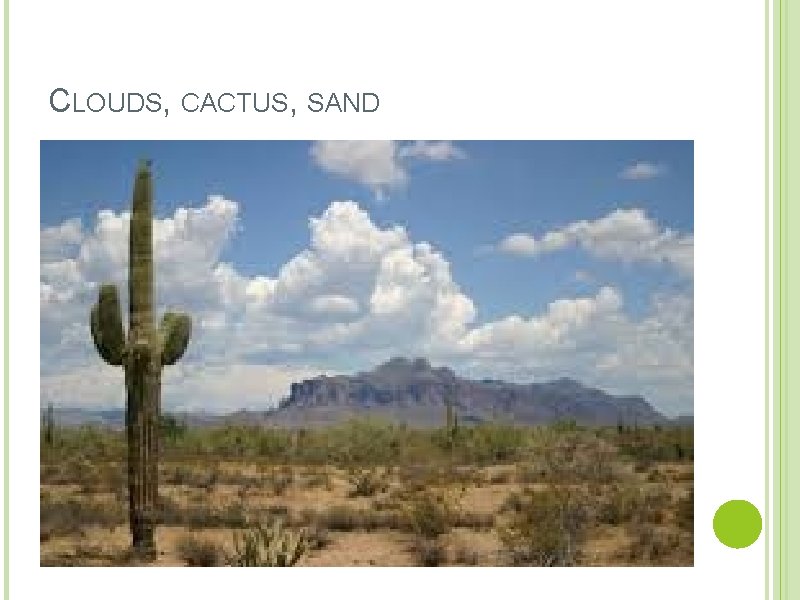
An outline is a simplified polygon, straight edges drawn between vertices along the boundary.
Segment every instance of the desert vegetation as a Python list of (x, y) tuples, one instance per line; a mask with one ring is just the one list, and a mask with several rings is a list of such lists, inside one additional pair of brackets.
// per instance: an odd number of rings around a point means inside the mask
[(175, 418), (161, 418), (155, 543), (157, 555), (153, 564), (131, 551), (127, 475), (127, 441), (124, 431), (95, 427), (44, 427), (41, 445), (40, 545), (42, 565), (320, 566), (486, 566), (691, 565), (693, 561), (693, 429), (673, 426), (587, 428), (568, 421), (547, 426), (519, 427), (500, 423), (421, 429), (375, 420), (353, 420), (329, 427), (300, 429), (242, 426), (187, 427)]

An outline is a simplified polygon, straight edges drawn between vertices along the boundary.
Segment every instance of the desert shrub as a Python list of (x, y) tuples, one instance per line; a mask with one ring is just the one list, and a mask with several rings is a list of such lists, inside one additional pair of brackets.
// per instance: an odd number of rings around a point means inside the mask
[(387, 487), (386, 481), (377, 470), (358, 470), (351, 473), (349, 477), (349, 481), (351, 488), (347, 495), (350, 497), (370, 497), (375, 495), (376, 493), (385, 491)]
[(174, 415), (165, 413), (160, 416), (159, 421), (159, 433), (163, 442), (167, 445), (172, 445), (176, 443), (178, 439), (184, 436), (187, 430), (187, 426), (185, 422)]
[(78, 532), (85, 526), (95, 525), (112, 528), (127, 522), (127, 513), (124, 506), (111, 503), (103, 503), (83, 501), (72, 498), (64, 500), (54, 500), (50, 497), (43, 497), (40, 503), (40, 539), (43, 541), (51, 537)]
[(205, 481), (200, 485), (209, 493), (211, 493), (219, 482), (220, 472), (219, 468), (215, 464), (213, 467), (209, 468), (206, 474)]
[(411, 550), (415, 557), (417, 564), (424, 567), (437, 567), (444, 563), (446, 559), (446, 549), (443, 543), (438, 539), (433, 539), (423, 536), (417, 536), (412, 544)]
[(691, 532), (694, 528), (694, 494), (692, 489), (689, 493), (678, 500), (675, 518), (678, 526), (683, 530)]
[(486, 483), (486, 477), (481, 469), (473, 465), (465, 465), (449, 464), (444, 469), (442, 473), (443, 480), (447, 483), (466, 485), (474, 485), (479, 486)]
[(244, 531), (234, 533), (233, 541), (234, 551), (227, 558), (227, 563), (232, 566), (257, 567), (289, 567), (294, 566), (308, 549), (304, 531), (293, 531), (284, 527), (282, 520), (276, 520), (269, 524), (264, 526), (259, 525)]
[(453, 510), (450, 514), (450, 526), (455, 527), (466, 528), (485, 531), (493, 528), (495, 523), (495, 519), (493, 514), (459, 510)]
[[(189, 507), (186, 511), (179, 506), (175, 500), (168, 496), (159, 495), (158, 502), (159, 522), (168, 525), (183, 525), (186, 513), (187, 513), (196, 507)], [(205, 509), (205, 512), (210, 512), (210, 509)]]
[(241, 467), (237, 469), (218, 469), (216, 476), (215, 483), (221, 485), (240, 486), (246, 488), (257, 488), (262, 484), (262, 480), (261, 476), (254, 476), (242, 471)]
[(663, 524), (667, 519), (671, 508), (672, 500), (671, 494), (662, 486), (657, 487), (651, 487), (643, 491), (642, 498), (638, 513), (634, 515), (634, 521), (641, 523)]
[(472, 566), (478, 565), (480, 561), (480, 554), (473, 548), (465, 544), (458, 544), (453, 551), (453, 562), (457, 564)]
[(276, 496), (283, 496), (286, 491), (294, 482), (294, 476), (291, 468), (282, 468), (284, 469), (275, 470), (266, 477), (264, 482), (267, 488)]
[(670, 501), (670, 496), (663, 488), (641, 489), (636, 486), (614, 486), (597, 511), (597, 522), (613, 525), (617, 525), (625, 523), (641, 523), (660, 524), (666, 520), (666, 514)]
[(617, 438), (617, 445), (621, 455), (632, 458), (645, 464), (656, 462), (694, 460), (694, 430), (690, 427), (663, 427), (659, 429), (653, 428), (637, 428), (620, 432)]
[(305, 519), (331, 531), (353, 531), (357, 530), (370, 531), (383, 528), (390, 529), (402, 529), (406, 522), (400, 514), (395, 512), (385, 512), (352, 507), (347, 505), (334, 505), (324, 511), (317, 513), (306, 512)]
[(303, 479), (303, 485), (308, 488), (312, 489), (317, 488), (322, 488), (330, 491), (333, 487), (331, 477), (326, 468), (322, 470), (313, 470), (306, 473)]
[(216, 508), (205, 505), (180, 506), (169, 497), (161, 496), (159, 500), (159, 522), (165, 525), (178, 526), (183, 526), (195, 529), (210, 528), (239, 528), (244, 527), (249, 523), (242, 503), (229, 504), (221, 508)]
[(316, 523), (304, 528), (305, 537), (308, 549), (311, 550), (321, 550), (330, 544), (331, 540), (329, 531), (317, 523)]
[(678, 532), (665, 530), (666, 529), (641, 524), (637, 524), (628, 529), (631, 539), (630, 545), (617, 555), (631, 564), (656, 565), (679, 564), (684, 561), (685, 553), (691, 554), (691, 549), (683, 543), (681, 536)]
[(374, 510), (379, 511), (400, 511), (403, 507), (403, 503), (398, 498), (377, 498), (373, 500), (371, 505)]
[(409, 526), (415, 533), (424, 538), (433, 539), (449, 531), (453, 517), (454, 511), (451, 500), (442, 493), (437, 494), (430, 492), (417, 495), (406, 507), (405, 514)]
[(165, 465), (160, 468), (159, 477), (164, 484), (181, 485), (189, 487), (202, 488), (210, 490), (218, 483), (220, 483), (221, 472), (217, 464), (211, 464), (200, 467), (183, 464), (179, 464), (172, 466)]
[(290, 459), (292, 450), (292, 434), (290, 430), (262, 427), (255, 425), (246, 425), (226, 424), (220, 426), (188, 428), (182, 435), (167, 446), (165, 450), (171, 457), (190, 456), (205, 456), (217, 458), (233, 458), (264, 459), (286, 462)]
[(288, 430), (272, 429), (265, 428), (258, 432), (255, 440), (254, 447), (255, 451), (260, 458), (271, 459), (277, 461), (289, 461), (297, 451), (297, 445), (295, 441), (298, 437), (292, 438), (292, 432)]
[(525, 485), (544, 482), (546, 479), (547, 473), (545, 468), (540, 463), (527, 462), (517, 464), (514, 479), (518, 483)]
[(605, 500), (599, 507), (597, 515), (598, 522), (611, 525), (618, 525), (632, 521), (634, 516), (641, 510), (642, 498), (642, 494), (638, 488), (627, 486), (624, 487), (614, 486), (610, 491)]
[(490, 484), (496, 485), (509, 483), (513, 478), (513, 473), (506, 469), (502, 469), (496, 471), (490, 475), (488, 479)]
[(279, 505), (272, 505), (268, 506), (263, 509), (263, 513), (270, 519), (279, 518), (283, 519), (285, 523), (289, 515), (289, 506), (281, 504)]
[(218, 566), (221, 560), (222, 553), (218, 545), (209, 540), (200, 539), (187, 535), (183, 535), (177, 542), (176, 549), (179, 556), (189, 567), (211, 567)]
[(82, 425), (77, 427), (60, 427), (55, 443), (42, 457), (60, 461), (67, 457), (81, 457), (92, 462), (101, 461), (125, 461), (127, 445), (123, 431), (108, 428), (96, 425)]
[(485, 424), (477, 427), (467, 429), (458, 437), (459, 453), (465, 460), (481, 463), (494, 463), (511, 461), (522, 456), (526, 443), (526, 431), (522, 428), (501, 424)]
[(161, 483), (169, 485), (178, 485), (191, 486), (194, 479), (194, 470), (184, 465), (168, 466), (161, 464), (159, 467), (159, 479)]
[(61, 478), (62, 469), (60, 465), (51, 462), (45, 463), (43, 462), (40, 466), (40, 484), (47, 484), (55, 485), (62, 483)]
[(221, 509), (213, 511), (213, 518), (212, 522), (218, 527), (236, 528), (245, 526), (248, 522), (245, 510), (242, 504), (238, 503), (236, 504), (230, 504), (225, 506)]
[(398, 469), (399, 478), (404, 485), (403, 489), (396, 490), (395, 495), (399, 497), (407, 497), (423, 491), (426, 489), (439, 483), (440, 477), (439, 471), (433, 464), (418, 464), (404, 465)]
[(535, 454), (535, 459), (527, 466), (530, 476), (526, 483), (544, 482), (556, 484), (583, 483), (587, 482), (600, 483), (609, 483), (614, 479), (613, 462), (617, 455), (615, 448), (607, 441), (599, 437), (589, 430), (571, 430), (560, 433), (556, 433), (548, 429), (543, 434)]
[(500, 537), (511, 565), (552, 566), (571, 566), (576, 563), (577, 549), (582, 539), (587, 519), (586, 511), (579, 497), (570, 488), (554, 486), (545, 491), (534, 492), (527, 490), (522, 493), (520, 500), (520, 510), (512, 514), (507, 526), (500, 531)]
[(528, 495), (532, 493), (530, 489), (527, 488), (521, 491), (514, 491), (508, 494), (508, 495), (501, 504), (499, 508), (501, 513), (508, 512), (521, 512), (526, 505)]
[(345, 505), (334, 505), (318, 515), (318, 522), (324, 527), (333, 531), (351, 531), (364, 528), (365, 519), (364, 517), (365, 511)]
[(552, 423), (549, 427), (552, 431), (561, 434), (565, 433), (578, 431), (582, 429), (577, 423), (575, 419), (561, 419)]
[(63, 465), (61, 475), (61, 483), (84, 485), (96, 483), (99, 479), (99, 473), (96, 467), (89, 458), (83, 455), (76, 455), (69, 458)]
[(398, 454), (403, 450), (403, 430), (393, 423), (374, 419), (354, 419), (340, 425), (334, 426), (325, 431), (327, 455), (336, 464), (344, 466), (355, 465), (366, 465), (389, 464), (396, 461)]

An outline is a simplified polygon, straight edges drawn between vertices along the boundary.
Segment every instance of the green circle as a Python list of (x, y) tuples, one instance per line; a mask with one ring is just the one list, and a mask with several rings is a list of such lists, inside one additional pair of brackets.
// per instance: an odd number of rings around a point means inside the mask
[(744, 548), (750, 546), (759, 538), (762, 528), (762, 520), (759, 510), (751, 503), (745, 500), (730, 500), (719, 507), (714, 515), (713, 528), (716, 536), (723, 545), (733, 548)]

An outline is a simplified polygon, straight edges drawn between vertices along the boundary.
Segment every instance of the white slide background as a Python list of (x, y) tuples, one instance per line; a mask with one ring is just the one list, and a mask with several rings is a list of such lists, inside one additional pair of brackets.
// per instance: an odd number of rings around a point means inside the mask
[[(765, 513), (765, 250), (765, 10), (764, 3), (707, 1), (435, 2), (172, 2), (12, 2), (10, 14), (10, 597), (107, 598), (218, 598), (227, 596), (339, 598), (429, 596), (480, 598), (502, 595), (543, 598), (760, 598), (765, 594), (765, 534), (748, 549), (733, 551), (718, 543), (710, 526), (715, 509), (729, 498), (747, 498)], [(696, 510), (695, 567), (687, 568), (480, 569), (291, 569), (287, 570), (59, 569), (39, 567), (38, 513), (39, 343), (38, 329), (39, 145), (41, 139), (691, 139), (695, 141), (695, 359)], [(308, 93), (315, 91), (377, 91), (382, 104), (375, 114), (315, 114), (299, 109), (295, 118), (274, 114), (187, 114), (178, 109), (185, 92), (285, 91), (300, 109)], [(171, 114), (54, 113), (48, 97), (57, 86), (78, 92), (158, 91)]]

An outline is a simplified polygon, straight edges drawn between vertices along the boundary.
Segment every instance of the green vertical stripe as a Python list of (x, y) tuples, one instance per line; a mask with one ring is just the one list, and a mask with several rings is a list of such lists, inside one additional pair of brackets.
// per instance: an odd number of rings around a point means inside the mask
[(800, 434), (800, 414), (794, 407), (796, 383), (800, 378), (793, 348), (800, 334), (797, 321), (791, 318), (790, 307), (800, 302), (800, 237), (800, 210), (795, 209), (796, 201), (792, 176), (799, 177), (792, 142), (800, 138), (800, 134), (791, 117), (792, 104), (800, 101), (797, 76), (790, 66), (800, 64), (790, 43), (791, 33), (800, 31), (797, 25), (799, 13), (791, 10), (788, 0), (777, 0), (775, 8), (775, 64), (774, 149), (776, 221), (777, 242), (776, 251), (776, 300), (777, 306), (775, 327), (776, 349), (775, 448), (774, 527), (775, 597), (781, 600), (799, 597), (798, 575), (790, 569), (795, 557), (793, 542), (797, 537), (798, 528), (789, 512), (800, 500), (796, 467), (800, 462), (798, 455), (799, 441), (793, 439), (793, 434)]
[(775, 19), (774, 30), (774, 84), (775, 88), (773, 113), (774, 117), (774, 189), (775, 215), (774, 232), (775, 237), (774, 258), (775, 279), (774, 336), (775, 341), (774, 356), (775, 379), (774, 418), (774, 577), (773, 587), (775, 599), (784, 599), (783, 550), (783, 466), (784, 462), (783, 425), (783, 401), (785, 384), (784, 369), (784, 266), (785, 262), (784, 227), (784, 172), (783, 167), (784, 153), (783, 116), (784, 104), (783, 67), (784, 61), (783, 0), (777, 0), (774, 10)]
[(783, 131), (782, 163), (784, 216), (785, 220), (785, 271), (784, 326), (786, 341), (784, 364), (784, 371), (786, 379), (782, 401), (783, 427), (783, 515), (782, 528), (783, 540), (782, 571), (784, 575), (783, 590), (786, 598), (800, 598), (800, 576), (797, 571), (798, 554), (796, 546), (800, 528), (792, 510), (800, 503), (800, 481), (798, 471), (800, 464), (800, 440), (796, 436), (800, 435), (800, 411), (797, 407), (798, 395), (797, 391), (800, 387), (800, 363), (796, 360), (800, 353), (794, 349), (800, 339), (800, 320), (791, 317), (790, 308), (800, 303), (800, 219), (800, 209), (797, 205), (800, 200), (797, 191), (800, 187), (794, 183), (800, 179), (799, 151), (794, 148), (800, 138), (800, 124), (792, 115), (800, 99), (800, 79), (796, 70), (800, 64), (800, 44), (791, 42), (800, 34), (800, 11), (797, 4), (782, 0), (783, 35), (782, 40), (783, 97), (781, 126)]
[(770, 437), (769, 432), (770, 392), (770, 316), (770, 234), (770, 198), (769, 191), (771, 179), (769, 169), (771, 150), (770, 143), (771, 137), (769, 127), (770, 112), (769, 108), (770, 90), (770, 72), (769, 68), (770, 52), (770, 23), (769, 19), (770, 9), (770, 0), (765, 0), (764, 5), (765, 14), (764, 19), (764, 29), (765, 43), (764, 47), (765, 99), (764, 113), (765, 175), (765, 305), (765, 448), (765, 486), (764, 519), (765, 553), (764, 557), (765, 571), (765, 598), (769, 600), (770, 578), (769, 568), (770, 550), (771, 497), (769, 469), (770, 456), (769, 451)]
[(9, 367), (9, 293), (9, 144), (9, 0), (4, 0), (4, 162), (4, 312), (4, 466), (4, 598), (8, 600), (9, 596)]

